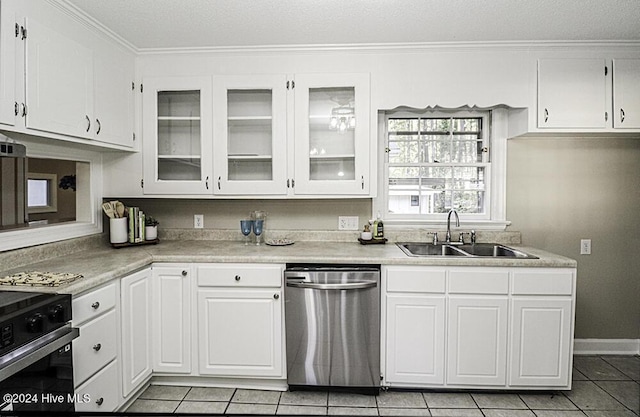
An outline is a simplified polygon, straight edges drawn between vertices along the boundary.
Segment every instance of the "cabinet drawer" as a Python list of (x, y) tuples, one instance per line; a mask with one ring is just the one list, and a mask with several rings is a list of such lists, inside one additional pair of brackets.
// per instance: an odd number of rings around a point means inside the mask
[(197, 276), (198, 286), (235, 287), (281, 287), (283, 269), (283, 265), (265, 264), (223, 264), (211, 266), (197, 266)]
[(391, 268), (387, 268), (387, 292), (408, 292), (431, 293), (444, 293), (446, 286), (446, 271), (443, 269), (430, 269), (415, 267), (395, 267)]
[(82, 295), (72, 300), (72, 321), (74, 326), (77, 326), (109, 310), (115, 306), (116, 302), (116, 285), (114, 283), (109, 285)]
[(559, 270), (549, 270), (541, 269), (535, 270), (527, 269), (529, 270), (514, 271), (513, 278), (512, 293), (516, 295), (571, 295), (573, 291), (573, 270), (569, 269)]
[(117, 360), (112, 362), (75, 390), (78, 399), (75, 404), (75, 408), (76, 412), (113, 412), (119, 407), (119, 390), (117, 366)]
[(80, 336), (73, 341), (73, 363), (74, 383), (79, 384), (83, 382), (105, 365), (116, 357), (116, 342), (117, 338), (116, 325), (116, 314), (114, 309), (108, 313), (93, 320), (80, 327)]
[(449, 284), (449, 293), (495, 294), (507, 294), (509, 286), (509, 272), (505, 270), (496, 270), (488, 269), (486, 270), (454, 270), (450, 271)]

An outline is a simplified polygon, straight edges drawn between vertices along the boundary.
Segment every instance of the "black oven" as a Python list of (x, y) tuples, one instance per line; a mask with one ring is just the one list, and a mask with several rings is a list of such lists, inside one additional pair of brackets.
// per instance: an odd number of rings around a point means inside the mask
[(72, 348), (71, 341), (79, 335), (78, 329), (71, 327), (71, 295), (0, 291), (0, 412), (38, 412), (73, 412), (75, 400), (74, 393)]

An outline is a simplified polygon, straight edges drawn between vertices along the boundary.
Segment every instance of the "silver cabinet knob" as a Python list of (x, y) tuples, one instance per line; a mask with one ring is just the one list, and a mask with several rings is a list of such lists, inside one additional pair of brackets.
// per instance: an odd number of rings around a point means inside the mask
[(101, 347), (101, 344), (99, 343), (97, 344), (92, 347), (96, 352), (100, 351)]
[(240, 275), (236, 275), (235, 278), (236, 281), (240, 281), (241, 280), (241, 276)]
[(104, 400), (103, 396), (102, 398), (101, 396), (100, 398), (96, 400), (96, 404), (99, 406), (101, 406), (103, 404)]
[(274, 294), (273, 298), (277, 300), (278, 298), (279, 300), (280, 295), (276, 293), (277, 294)]
[(188, 272), (185, 270), (184, 269), (181, 273), (182, 276), (187, 276)]
[(95, 302), (90, 306), (95, 310), (98, 309), (100, 307), (100, 303), (97, 301)]

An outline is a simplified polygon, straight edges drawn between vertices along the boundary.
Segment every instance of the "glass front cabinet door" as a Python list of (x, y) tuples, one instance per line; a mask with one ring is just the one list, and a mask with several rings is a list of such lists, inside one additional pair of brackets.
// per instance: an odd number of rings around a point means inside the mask
[(214, 78), (214, 193), (222, 195), (286, 195), (287, 157), (287, 104), (286, 75), (221, 76)]
[(369, 74), (296, 74), (294, 91), (295, 99), (295, 194), (332, 195), (369, 195), (369, 165), (370, 161), (369, 134)]
[(210, 176), (212, 171), (212, 83), (209, 77), (190, 77), (188, 78), (159, 78), (145, 79), (143, 83), (143, 121), (144, 194), (211, 194), (213, 186)]

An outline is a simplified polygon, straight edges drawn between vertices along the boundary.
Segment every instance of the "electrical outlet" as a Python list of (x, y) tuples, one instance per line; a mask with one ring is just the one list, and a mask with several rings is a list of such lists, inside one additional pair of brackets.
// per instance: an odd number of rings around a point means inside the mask
[(339, 216), (338, 219), (338, 230), (359, 230), (359, 217), (357, 216)]
[(580, 246), (580, 254), (583, 255), (590, 255), (591, 253), (591, 239), (581, 239)]
[(195, 214), (194, 217), (194, 228), (198, 229), (202, 229), (204, 226), (204, 215), (202, 214)]

